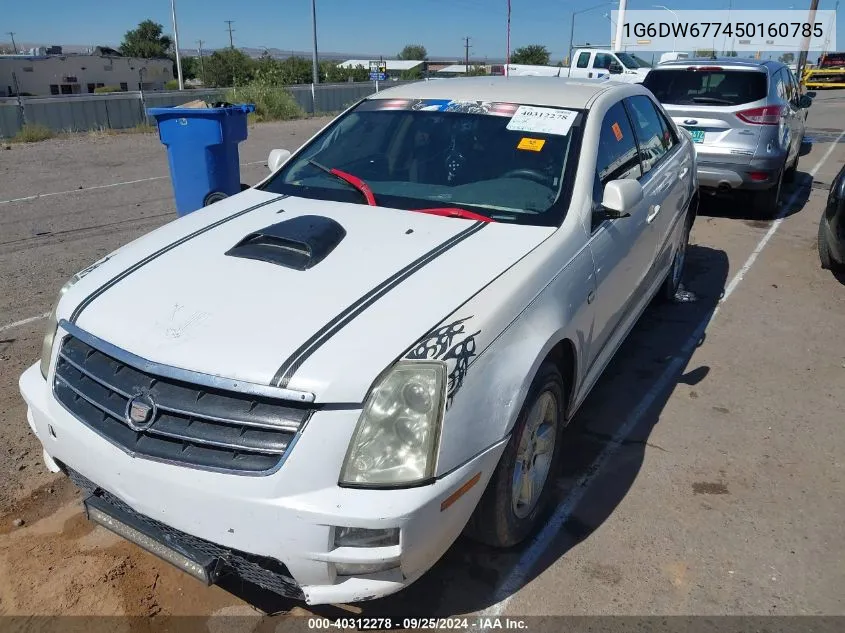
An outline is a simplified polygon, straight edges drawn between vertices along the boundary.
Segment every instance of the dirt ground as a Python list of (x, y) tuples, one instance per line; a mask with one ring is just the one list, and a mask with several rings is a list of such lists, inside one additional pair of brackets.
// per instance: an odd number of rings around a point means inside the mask
[[(839, 343), (845, 324), (845, 287), (835, 276), (819, 269), (814, 237), (830, 181), (845, 159), (845, 94), (821, 92), (807, 121), (813, 149), (800, 160), (798, 180), (785, 192), (782, 223), (751, 217), (744, 201), (706, 200), (694, 229), (685, 280), (698, 302), (649, 308), (567, 431), (567, 448), (558, 488), (560, 506), (539, 538), (512, 552), (495, 552), (461, 539), (422, 580), (396, 596), (367, 604), (307, 609), (247, 586), (207, 587), (86, 520), (80, 510), (80, 495), (66, 479), (46, 473), (37, 441), (29, 432), (17, 386), (18, 375), (39, 357), (43, 319), (16, 324), (49, 311), (57, 289), (73, 272), (174, 216), (164, 150), (155, 136), (132, 135), (56, 140), (0, 151), (0, 449), (0, 615), (254, 615), (262, 612), (329, 615), (580, 614), (782, 614), (845, 615), (845, 530), (841, 518), (845, 510), (845, 406), (845, 348)], [(262, 162), (273, 147), (295, 148), (326, 123), (325, 119), (256, 126), (241, 148), (243, 182), (255, 183), (267, 172)]]

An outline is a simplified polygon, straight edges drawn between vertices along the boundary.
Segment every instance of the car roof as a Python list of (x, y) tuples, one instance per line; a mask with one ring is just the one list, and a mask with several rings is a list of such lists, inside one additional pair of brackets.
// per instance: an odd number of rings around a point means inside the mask
[(780, 68), (783, 64), (769, 60), (740, 59), (731, 57), (705, 58), (700, 57), (677, 60), (663, 62), (653, 68), (653, 70), (693, 66), (718, 66), (724, 68), (751, 70), (757, 69), (762, 70), (767, 68), (776, 69)]
[(383, 90), (369, 97), (369, 99), (448, 99), (458, 101), (492, 101), (561, 107), (575, 109), (584, 109), (595, 96), (609, 90), (629, 85), (608, 81), (590, 81), (553, 77), (496, 77), (449, 78), (429, 80), (406, 84)]

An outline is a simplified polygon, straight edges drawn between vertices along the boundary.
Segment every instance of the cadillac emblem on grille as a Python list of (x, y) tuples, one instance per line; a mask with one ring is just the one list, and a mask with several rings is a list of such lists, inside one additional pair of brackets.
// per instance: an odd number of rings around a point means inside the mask
[(155, 420), (156, 408), (155, 403), (149, 395), (141, 393), (134, 396), (127, 402), (126, 416), (125, 417), (127, 423), (134, 431), (143, 431), (149, 428)]

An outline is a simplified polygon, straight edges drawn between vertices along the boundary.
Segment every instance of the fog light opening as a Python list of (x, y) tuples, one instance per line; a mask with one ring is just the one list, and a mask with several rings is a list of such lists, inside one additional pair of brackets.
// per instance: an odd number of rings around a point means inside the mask
[(336, 526), (334, 529), (334, 543), (335, 547), (360, 547), (360, 548), (393, 546), (399, 544), (399, 528), (375, 529)]
[(335, 563), (335, 567), (336, 575), (340, 577), (368, 575), (399, 568), (400, 564), (396, 561), (388, 561), (390, 562), (367, 563)]

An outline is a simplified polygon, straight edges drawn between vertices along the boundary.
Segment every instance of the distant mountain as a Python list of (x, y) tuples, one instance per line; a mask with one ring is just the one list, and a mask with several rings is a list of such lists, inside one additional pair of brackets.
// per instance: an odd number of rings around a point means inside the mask
[[(273, 58), (282, 59), (295, 56), (311, 59), (312, 51), (306, 51), (274, 48), (250, 47), (237, 47), (243, 52), (251, 57), (257, 58), (263, 55), (266, 50)], [(350, 59), (366, 59), (370, 60), (387, 59), (395, 59), (396, 55), (353, 52), (338, 52), (321, 50), (318, 57), (322, 60), (344, 61)], [(96, 45), (61, 44), (63, 54), (88, 54), (92, 52)], [(51, 43), (16, 42), (18, 50), (27, 52), (31, 49), (42, 46), (49, 47)], [(447, 62), (460, 63), (461, 57), (439, 56), (431, 55), (428, 60), (434, 62)], [(489, 58), (482, 60), (476, 59), (470, 60), (470, 64), (497, 63), (504, 63), (504, 59)], [(199, 52), (197, 48), (180, 48), (180, 54), (184, 56), (198, 56)], [(209, 55), (215, 51), (225, 49), (207, 49), (203, 48), (203, 55)], [(11, 47), (11, 42), (0, 42), (0, 47)]]

